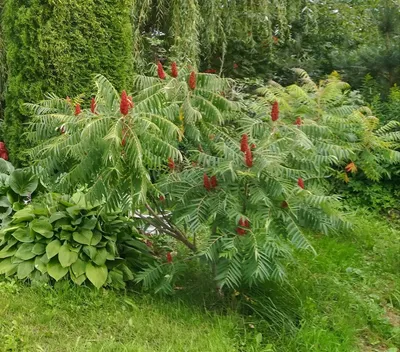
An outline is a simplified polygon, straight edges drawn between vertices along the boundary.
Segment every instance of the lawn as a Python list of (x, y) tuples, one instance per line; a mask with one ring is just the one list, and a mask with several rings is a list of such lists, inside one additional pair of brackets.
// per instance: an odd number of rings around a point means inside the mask
[[(255, 294), (256, 309), (252, 315), (242, 315), (232, 310), (210, 309), (212, 302), (201, 302), (196, 296), (191, 303), (184, 292), (169, 298), (162, 298), (130, 292), (124, 293), (104, 290), (94, 291), (84, 288), (78, 289), (62, 284), (54, 288), (23, 285), (8, 281), (0, 282), (0, 351), (130, 351), (134, 352), (165, 351), (275, 351), (280, 352), (311, 351), (342, 352), (361, 351), (397, 351), (396, 346), (400, 346), (400, 228), (393, 222), (359, 211), (353, 218), (355, 232), (329, 237), (315, 236), (312, 240), (318, 255), (300, 254), (289, 270), (289, 284), (279, 289), (268, 288), (263, 295)], [(282, 311), (282, 317), (291, 316), (294, 328), (290, 329), (287, 324), (280, 324), (272, 316)], [(267, 302), (270, 295), (275, 305)], [(265, 321), (259, 317), (271, 318)]]

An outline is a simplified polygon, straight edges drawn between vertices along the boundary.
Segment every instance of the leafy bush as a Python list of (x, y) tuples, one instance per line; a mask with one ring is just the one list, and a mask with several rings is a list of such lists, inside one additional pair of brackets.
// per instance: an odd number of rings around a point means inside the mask
[(88, 280), (97, 288), (106, 285), (111, 285), (115, 287), (125, 287), (125, 281), (134, 279), (132, 271), (141, 268), (151, 257), (146, 245), (140, 241), (131, 221), (116, 212), (112, 214), (105, 214), (99, 205), (90, 205), (85, 202), (79, 193), (71, 197), (52, 194), (47, 196), (47, 201), (42, 198), (40, 203), (33, 203), (16, 212), (12, 217), (11, 223), (0, 231), (0, 273), (9, 276), (16, 275), (18, 279), (45, 280), (53, 279), (57, 281), (65, 277), (80, 285)]
[(240, 98), (227, 81), (208, 74), (199, 74), (182, 69), (169, 75), (158, 65), (158, 78), (137, 76), (135, 80), (136, 93), (131, 100), (125, 92), (119, 97), (112, 85), (102, 75), (96, 78), (98, 92), (90, 111), (74, 107), (64, 99), (53, 96), (39, 104), (29, 105), (35, 115), (28, 136), (39, 146), (32, 150), (36, 170), (46, 179), (58, 178), (60, 188), (70, 191), (80, 185), (88, 185), (86, 198), (92, 202), (106, 202), (108, 211), (118, 209), (131, 210), (138, 218), (137, 229), (145, 222), (156, 231), (184, 245), (188, 249), (177, 254), (172, 250), (159, 256), (159, 264), (151, 264), (136, 277), (136, 281), (143, 283), (145, 288), (156, 287), (158, 291), (171, 292), (178, 274), (190, 259), (201, 257), (214, 269), (214, 278), (220, 287), (236, 288), (243, 285), (252, 285), (274, 279), (283, 279), (285, 265), (295, 249), (313, 250), (307, 239), (308, 230), (326, 234), (349, 226), (338, 211), (338, 196), (326, 196), (326, 179), (338, 175), (344, 177), (343, 166), (353, 160), (371, 179), (377, 179), (385, 172), (384, 163), (393, 164), (400, 160), (399, 153), (393, 150), (399, 137), (397, 132), (392, 133), (393, 122), (377, 131), (376, 120), (362, 104), (358, 96), (349, 92), (348, 85), (333, 76), (317, 85), (302, 71), (298, 71), (302, 84), (284, 88), (275, 83), (259, 90), (261, 97), (233, 103), (226, 98)]

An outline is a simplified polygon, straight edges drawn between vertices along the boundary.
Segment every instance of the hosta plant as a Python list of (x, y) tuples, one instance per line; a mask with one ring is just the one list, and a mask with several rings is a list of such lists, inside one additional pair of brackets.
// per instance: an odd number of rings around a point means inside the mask
[(133, 271), (140, 269), (151, 257), (146, 245), (138, 239), (138, 235), (130, 221), (118, 213), (106, 214), (101, 211), (101, 207), (87, 204), (79, 193), (72, 197), (50, 194), (46, 199), (42, 198), (40, 203), (35, 202), (18, 211), (13, 215), (11, 223), (0, 231), (0, 273), (10, 277), (16, 275), (18, 279), (45, 280), (52, 279), (56, 281), (67, 278), (79, 285), (90, 282), (97, 288), (107, 285), (115, 287), (124, 287), (126, 281), (133, 279)]
[(37, 190), (39, 182), (37, 176), (27, 169), (15, 169), (11, 163), (3, 159), (0, 159), (0, 220), (1, 226), (6, 226), (10, 219), (10, 215), (23, 207), (25, 203), (30, 202), (35, 191)]

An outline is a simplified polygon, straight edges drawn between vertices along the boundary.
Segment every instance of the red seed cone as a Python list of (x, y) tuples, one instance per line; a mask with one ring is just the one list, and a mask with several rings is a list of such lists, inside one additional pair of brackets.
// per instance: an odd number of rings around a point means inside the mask
[(302, 119), (299, 117), (298, 116), (295, 122), (296, 125), (298, 126), (302, 125)]
[(239, 221), (239, 226), (236, 231), (237, 231), (237, 234), (241, 236), (245, 235), (246, 231), (244, 228), (245, 226), (246, 228), (246, 222), (242, 217)]
[(252, 150), (256, 149), (256, 145), (254, 144), (255, 143), (251, 144), (251, 150)]
[(0, 153), (0, 158), (5, 160), (8, 161), (9, 159), (8, 153), (5, 151), (1, 152)]
[(204, 172), (203, 178), (203, 182), (204, 188), (208, 191), (210, 191), (211, 187), (210, 179), (209, 178), (207, 174), (205, 173)]
[(276, 100), (273, 104), (271, 112), (271, 118), (273, 122), (274, 120), (274, 122), (278, 120), (279, 116), (279, 105), (277, 101)]
[(299, 187), (303, 189), (305, 188), (304, 181), (302, 178), (298, 178), (298, 182), (297, 183)]
[(95, 114), (96, 106), (96, 102), (94, 96), (91, 100), (91, 111), (94, 115)]
[(166, 256), (167, 260), (168, 263), (172, 263), (173, 259), (171, 252), (168, 252)]
[(60, 131), (61, 134), (64, 134), (66, 130), (65, 131), (65, 126), (61, 126)]
[(75, 116), (78, 116), (81, 112), (81, 108), (80, 104), (76, 104), (75, 109)]
[(124, 90), (121, 95), (120, 110), (121, 113), (126, 116), (129, 112), (129, 108), (130, 106), (127, 94), (125, 90)]
[(247, 134), (243, 134), (242, 136), (241, 143), (241, 150), (242, 152), (246, 152), (249, 148), (248, 143), (248, 138)]
[(165, 197), (161, 195), (159, 198), (160, 201), (163, 202), (165, 201)]
[(157, 69), (158, 77), (163, 80), (166, 78), (166, 75), (162, 65), (160, 61), (158, 61), (157, 65)]
[(210, 181), (211, 185), (211, 189), (212, 187), (213, 189), (217, 187), (218, 185), (218, 183), (216, 175), (215, 175), (211, 177)]
[(168, 158), (168, 166), (172, 172), (175, 168), (175, 164), (172, 158), (170, 158), (172, 157)]
[(249, 168), (253, 166), (253, 160), (252, 153), (250, 149), (247, 149), (245, 153), (245, 161), (248, 168), (249, 166)]
[(191, 90), (194, 90), (196, 87), (196, 73), (193, 71), (192, 71), (189, 78), (189, 86)]
[(282, 201), (281, 206), (283, 208), (288, 208), (288, 203), (286, 201)]
[(173, 62), (171, 65), (171, 73), (172, 77), (177, 78), (178, 76), (178, 70), (176, 62)]

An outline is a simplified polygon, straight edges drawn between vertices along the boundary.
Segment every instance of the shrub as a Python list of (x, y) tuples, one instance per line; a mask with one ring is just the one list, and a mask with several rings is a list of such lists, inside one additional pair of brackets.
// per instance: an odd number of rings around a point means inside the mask
[(39, 145), (32, 152), (36, 168), (45, 179), (59, 176), (59, 186), (70, 190), (80, 185), (88, 185), (87, 199), (91, 201), (106, 201), (108, 210), (119, 209), (131, 210), (142, 222), (188, 248), (177, 253), (171, 249), (161, 255), (158, 264), (151, 264), (135, 278), (147, 288), (156, 287), (158, 291), (171, 292), (175, 283), (175, 278), (189, 260), (201, 256), (214, 270), (214, 278), (221, 287), (235, 288), (245, 285), (253, 285), (273, 279), (284, 279), (284, 266), (295, 249), (314, 251), (306, 237), (309, 230), (325, 234), (349, 226), (338, 211), (338, 196), (326, 196), (326, 179), (343, 172), (352, 157), (371, 178), (378, 178), (385, 170), (380, 162), (396, 163), (400, 154), (393, 150), (399, 134), (390, 132), (392, 124), (376, 131), (376, 121), (353, 95), (348, 93), (346, 84), (333, 76), (318, 87), (304, 72), (299, 72), (303, 86), (293, 85), (285, 88), (273, 83), (260, 91), (262, 97), (245, 102), (233, 103), (225, 97), (238, 97), (227, 81), (208, 74), (197, 74), (181, 68), (177, 77), (171, 77), (159, 66), (153, 70), (160, 78), (136, 76), (135, 86), (138, 91), (133, 97), (134, 107), (125, 91), (121, 97), (107, 80), (100, 76), (95, 80), (98, 87), (95, 114), (84, 109), (79, 115), (65, 99), (54, 97), (35, 105), (29, 105), (35, 115), (29, 135)]
[(138, 270), (145, 263), (151, 259), (147, 246), (140, 239), (130, 220), (122, 216), (117, 212), (106, 214), (101, 211), (101, 206), (91, 205), (83, 201), (82, 196), (78, 193), (71, 197), (54, 194), (47, 195), (47, 199), (42, 198), (40, 202), (35, 202), (16, 212), (12, 217), (11, 223), (0, 231), (0, 273), (10, 277), (16, 275), (18, 279), (43, 280), (47, 281), (51, 278), (57, 281), (65, 277), (80, 285), (88, 281), (98, 288), (105, 285), (109, 285), (120, 288), (125, 286), (125, 281), (133, 279), (133, 271)]
[(91, 82), (93, 73), (105, 73), (119, 87), (128, 86), (132, 75), (132, 33), (130, 21), (130, 2), (126, 0), (116, 2), (87, 0), (83, 2), (75, 0), (66, 2), (45, 2), (16, 0), (6, 0), (2, 14), (3, 31), (8, 70), (8, 80), (5, 98), (6, 103), (5, 118), (2, 126), (5, 139), (9, 147), (11, 160), (15, 163), (21, 162), (26, 158), (23, 154), (26, 144), (21, 136), (24, 130), (23, 124), (28, 122), (28, 113), (23, 103), (41, 100), (45, 93), (53, 91), (62, 96), (84, 93), (88, 97), (92, 93)]

